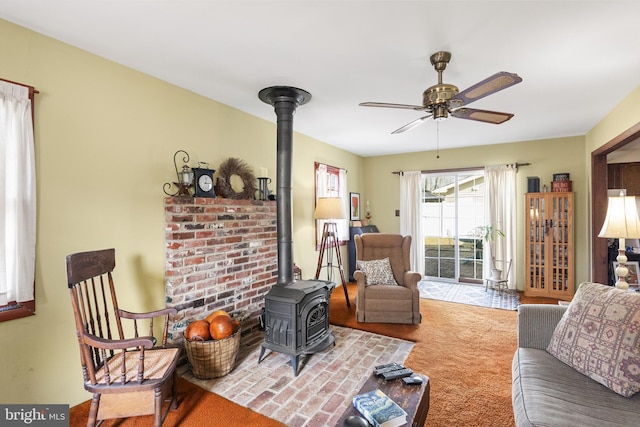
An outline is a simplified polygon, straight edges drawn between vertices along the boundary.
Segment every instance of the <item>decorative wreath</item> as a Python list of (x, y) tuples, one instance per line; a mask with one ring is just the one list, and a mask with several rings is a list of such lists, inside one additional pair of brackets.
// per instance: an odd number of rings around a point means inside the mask
[[(226, 198), (237, 199), (254, 199), (257, 188), (256, 185), (256, 179), (252, 171), (244, 161), (237, 158), (229, 158), (220, 165), (218, 172), (219, 176), (217, 184), (217, 192), (222, 196)], [(243, 182), (244, 188), (242, 192), (236, 192), (232, 187), (230, 178), (234, 175), (238, 175)]]

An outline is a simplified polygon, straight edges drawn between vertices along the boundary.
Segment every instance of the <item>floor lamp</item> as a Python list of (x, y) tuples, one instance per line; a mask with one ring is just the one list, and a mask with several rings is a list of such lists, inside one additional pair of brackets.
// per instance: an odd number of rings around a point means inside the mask
[[(346, 300), (347, 307), (350, 307), (350, 303), (341, 255), (337, 224), (335, 220), (342, 219), (346, 219), (346, 213), (344, 208), (343, 199), (336, 197), (320, 197), (317, 202), (314, 214), (314, 219), (326, 220), (323, 226), (322, 236), (315, 279), (318, 280), (322, 267), (326, 267), (328, 280), (332, 281), (333, 273), (333, 268), (337, 268), (339, 272)], [(336, 252), (337, 265), (333, 266), (333, 257), (334, 247)], [(325, 252), (327, 256), (326, 265), (323, 265)]]
[(602, 237), (619, 239), (618, 254), (617, 259), (618, 265), (615, 270), (617, 280), (615, 284), (616, 288), (623, 289), (629, 289), (629, 284), (625, 281), (629, 272), (626, 266), (627, 258), (626, 254), (625, 239), (628, 238), (635, 239), (640, 238), (640, 220), (639, 216), (640, 208), (640, 197), (628, 196), (621, 196), (619, 197), (609, 197), (605, 221), (598, 236)]

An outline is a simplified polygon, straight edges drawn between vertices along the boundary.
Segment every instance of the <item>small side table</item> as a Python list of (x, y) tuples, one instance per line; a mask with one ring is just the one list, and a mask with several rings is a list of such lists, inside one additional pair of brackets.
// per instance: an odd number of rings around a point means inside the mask
[[(400, 379), (386, 381), (372, 374), (367, 381), (355, 395), (378, 389), (382, 391), (407, 412), (407, 426), (414, 427), (422, 427), (426, 421), (429, 408), (430, 394), (430, 387), (429, 378), (424, 375), (413, 373), (423, 378), (423, 383), (419, 385), (407, 385)], [(349, 406), (338, 421), (336, 426), (343, 426), (347, 417), (354, 415), (361, 415), (353, 406), (352, 401), (349, 399)]]

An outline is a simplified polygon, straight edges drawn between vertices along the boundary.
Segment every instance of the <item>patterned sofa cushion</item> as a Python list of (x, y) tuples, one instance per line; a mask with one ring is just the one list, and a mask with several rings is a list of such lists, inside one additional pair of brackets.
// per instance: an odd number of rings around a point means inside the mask
[(625, 291), (595, 283), (582, 283), (568, 308), (553, 333), (547, 351), (563, 362), (619, 394), (626, 397), (631, 396), (640, 390), (640, 293)]
[(357, 261), (357, 265), (360, 270), (364, 272), (365, 276), (365, 285), (398, 285), (394, 277), (389, 259), (388, 257), (382, 259), (366, 261), (361, 260)]

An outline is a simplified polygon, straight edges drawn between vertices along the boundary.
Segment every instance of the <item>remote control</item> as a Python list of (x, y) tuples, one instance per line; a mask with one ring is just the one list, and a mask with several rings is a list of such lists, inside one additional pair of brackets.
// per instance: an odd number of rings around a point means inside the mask
[(386, 367), (387, 368), (382, 368), (374, 371), (374, 374), (379, 376), (380, 375), (390, 372), (401, 370), (406, 368), (402, 365), (396, 364), (397, 365)]
[(422, 384), (423, 380), (420, 377), (416, 376), (410, 376), (402, 378), (403, 382), (408, 385), (417, 385)]
[(402, 369), (404, 368), (404, 366), (399, 364), (391, 364), (391, 365), (384, 367), (375, 369), (376, 372), (385, 372), (393, 370)]
[(377, 370), (394, 366), (398, 366), (399, 365), (395, 362), (392, 362), (392, 363), (375, 366), (374, 369)]
[(403, 369), (397, 370), (391, 372), (383, 373), (382, 376), (385, 381), (388, 380), (392, 380), (394, 379), (407, 377), (412, 375), (413, 371), (407, 368)]

